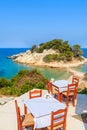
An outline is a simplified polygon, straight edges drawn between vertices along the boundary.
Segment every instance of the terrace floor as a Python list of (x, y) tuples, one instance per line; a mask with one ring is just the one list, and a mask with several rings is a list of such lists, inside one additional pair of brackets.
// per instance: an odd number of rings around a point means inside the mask
[[(87, 130), (87, 123), (84, 123), (78, 115), (76, 119), (75, 115), (83, 114), (81, 113), (87, 113), (87, 95), (82, 94), (78, 94), (76, 105), (74, 108), (71, 104), (69, 107), (67, 115), (67, 126), (66, 130)], [(0, 130), (7, 130), (5, 129), (12, 130), (17, 130), (16, 114), (15, 109), (14, 99), (12, 98), (10, 101), (8, 98), (8, 103), (6, 99), (6, 101), (7, 103), (3, 105), (0, 105)], [(23, 99), (27, 99), (28, 97), (28, 93), (23, 94), (22, 96), (14, 98), (18, 100), (18, 104), (19, 104), (21, 108), (21, 112), (23, 113), (23, 106), (22, 101)], [(45, 90), (43, 90), (43, 96), (48, 92)]]

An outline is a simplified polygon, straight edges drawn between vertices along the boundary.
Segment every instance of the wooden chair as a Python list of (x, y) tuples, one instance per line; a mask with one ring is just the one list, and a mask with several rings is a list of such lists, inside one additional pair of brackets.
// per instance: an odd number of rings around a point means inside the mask
[(79, 78), (78, 78), (75, 76), (73, 76), (72, 79), (72, 83), (77, 83), (77, 88), (79, 83)]
[(59, 92), (59, 88), (58, 90), (55, 86), (52, 86), (52, 82), (49, 81), (47, 87), (48, 85), (48, 93), (54, 95), (55, 99), (57, 95), (58, 100), (60, 100), (58, 96)]
[(29, 93), (30, 100), (32, 98), (37, 98), (42, 96), (42, 90), (40, 89), (36, 89), (38, 90), (31, 90)]
[(63, 128), (60, 130), (66, 130), (66, 122), (67, 112), (67, 108), (59, 110), (58, 110), (54, 112), (51, 113), (51, 125), (45, 129), (51, 130), (55, 130), (61, 128)]
[(20, 108), (17, 103), (17, 100), (15, 100), (15, 105), (17, 118), (17, 126), (18, 130), (22, 130), (24, 128), (28, 127), (33, 128), (34, 126), (34, 119), (31, 113), (21, 116), (20, 112)]
[(66, 99), (66, 105), (68, 106), (70, 101), (71, 103), (72, 101), (73, 106), (75, 106), (76, 94), (77, 90), (76, 92), (76, 83), (71, 83), (73, 84), (68, 84), (68, 88), (66, 92), (62, 92), (62, 97), (63, 95)]
[[(37, 90), (33, 90), (29, 91), (29, 96), (30, 100), (32, 98), (37, 98), (42, 96), (42, 90), (40, 89), (35, 89)], [(27, 108), (24, 104), (24, 114), (27, 114)]]
[(78, 89), (77, 91), (79, 83), (79, 78), (78, 78), (75, 76), (73, 76), (72, 79), (72, 83), (76, 83), (76, 95), (75, 99), (77, 96), (77, 95)]

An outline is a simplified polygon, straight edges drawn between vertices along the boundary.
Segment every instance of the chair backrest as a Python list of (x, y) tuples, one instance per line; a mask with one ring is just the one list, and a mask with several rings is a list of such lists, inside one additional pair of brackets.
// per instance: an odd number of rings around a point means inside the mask
[(66, 120), (67, 112), (67, 108), (63, 109), (61, 109), (51, 113), (51, 130), (61, 128), (62, 126), (63, 130), (67, 129), (66, 128)]
[(31, 90), (29, 93), (30, 100), (32, 98), (34, 98), (41, 97), (42, 95), (42, 90), (40, 89), (36, 89), (38, 90)]
[(49, 80), (46, 80), (46, 84), (45, 88), (49, 89), (48, 88), (48, 86)]
[(77, 83), (70, 83), (72, 84), (68, 84), (67, 96), (68, 96), (72, 93), (74, 96), (76, 93), (76, 91)]
[(51, 94), (52, 94), (52, 82), (48, 81), (47, 85), (48, 87), (47, 86), (48, 90), (48, 93)]
[(17, 103), (17, 100), (15, 100), (15, 105), (17, 118), (17, 126), (18, 130), (22, 130), (22, 121), (20, 111), (20, 109)]
[(78, 78), (75, 76), (73, 76), (72, 79), (72, 83), (76, 83), (76, 87), (78, 87), (79, 82), (79, 78)]

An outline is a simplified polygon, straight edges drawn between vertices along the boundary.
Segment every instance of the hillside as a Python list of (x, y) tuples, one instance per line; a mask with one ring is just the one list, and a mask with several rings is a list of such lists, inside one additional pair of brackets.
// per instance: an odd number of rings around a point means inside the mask
[(9, 80), (8, 80), (4, 78), (0, 78), (0, 95), (20, 95), (34, 88), (44, 89), (46, 81), (46, 79), (41, 73), (36, 70), (29, 71), (27, 70), (21, 70), (17, 75), (13, 77)]

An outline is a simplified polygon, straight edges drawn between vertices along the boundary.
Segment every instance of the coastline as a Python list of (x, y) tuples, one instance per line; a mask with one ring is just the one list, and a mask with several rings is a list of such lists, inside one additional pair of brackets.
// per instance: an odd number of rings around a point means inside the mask
[(76, 60), (75, 58), (72, 62), (68, 62), (66, 63), (62, 61), (60, 62), (53, 62), (47, 63), (43, 61), (43, 57), (47, 55), (47, 54), (51, 54), (56, 53), (51, 49), (47, 51), (45, 49), (43, 53), (34, 53), (36, 52), (32, 53), (31, 52), (30, 50), (29, 50), (24, 53), (20, 53), (16, 55), (11, 55), (13, 56), (7, 57), (13, 59), (13, 61), (21, 64), (30, 65), (40, 67), (42, 67), (49, 68), (47, 67), (51, 68), (66, 69), (67, 69), (68, 72), (72, 74), (70, 75), (77, 75), (79, 77), (83, 77), (84, 75), (84, 73), (76, 71), (71, 67), (77, 67), (86, 63), (87, 63), (87, 58), (84, 58), (83, 56), (83, 60), (79, 61), (81, 60)]
[(87, 58), (81, 57), (84, 59), (82, 60), (78, 60), (74, 59), (73, 61), (67, 62), (59, 61), (61, 62), (51, 62), (47, 63), (43, 61), (43, 58), (48, 54), (55, 54), (55, 51), (51, 49), (50, 48), (47, 52), (45, 49), (43, 53), (35, 53), (37, 52), (31, 53), (31, 51), (29, 50), (24, 53), (20, 53), (16, 55), (11, 55), (13, 56), (7, 57), (13, 59), (13, 61), (21, 64), (30, 65), (43, 67), (58, 68), (68, 68), (77, 67), (86, 63), (87, 63)]
[(30, 65), (41, 67), (46, 67), (55, 68), (59, 68), (63, 69), (61, 68), (67, 69), (68, 68), (77, 67), (86, 63), (87, 63), (87, 59), (86, 59), (82, 61), (77, 62), (79, 61), (69, 63), (59, 62), (61, 63), (55, 62), (46, 63), (44, 62), (35, 62), (29, 61), (25, 60), (27, 61), (21, 60), (13, 60), (13, 61), (21, 64)]

